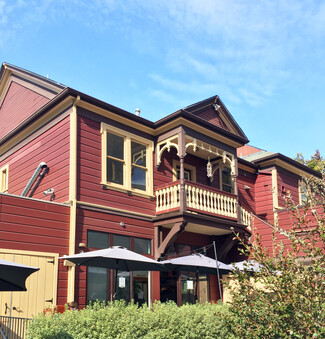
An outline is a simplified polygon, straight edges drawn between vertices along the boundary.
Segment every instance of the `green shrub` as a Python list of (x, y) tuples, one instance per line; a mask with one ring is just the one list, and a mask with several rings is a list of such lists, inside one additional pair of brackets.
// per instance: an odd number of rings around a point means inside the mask
[[(295, 205), (289, 193), (285, 198), (292, 220), (292, 227), (287, 230), (280, 229), (277, 225), (273, 225), (273, 251), (266, 251), (260, 236), (256, 233), (253, 243), (249, 246), (242, 241), (237, 233), (236, 237), (243, 247), (243, 253), (258, 262), (261, 266), (261, 271), (254, 274), (254, 282), (249, 271), (238, 271), (234, 274), (237, 287), (231, 290), (232, 298), (230, 310), (233, 317), (229, 319), (229, 325), (234, 325), (234, 330), (239, 337), (250, 338), (325, 338), (325, 177), (321, 180), (311, 178), (305, 180), (306, 190), (306, 201), (303, 207)], [(286, 238), (285, 245), (278, 240), (280, 234)]]
[(233, 334), (224, 326), (223, 318), (229, 313), (227, 305), (206, 304), (184, 305), (179, 307), (174, 303), (153, 303), (151, 311), (147, 306), (139, 307), (135, 304), (126, 304), (122, 301), (107, 304), (97, 303), (82, 310), (78, 311), (68, 311), (62, 314), (55, 314), (51, 316), (40, 315), (33, 319), (28, 329), (27, 338), (39, 339), (76, 338), (74, 339), (97, 338), (107, 339), (112, 338), (126, 339), (139, 338), (165, 339), (182, 338), (234, 338)]

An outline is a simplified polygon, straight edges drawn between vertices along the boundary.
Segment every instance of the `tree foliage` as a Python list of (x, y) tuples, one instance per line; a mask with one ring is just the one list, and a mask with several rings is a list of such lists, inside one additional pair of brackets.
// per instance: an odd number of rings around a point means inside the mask
[(323, 157), (320, 154), (319, 150), (316, 150), (314, 155), (309, 159), (305, 159), (302, 153), (297, 153), (295, 160), (321, 173), (325, 173), (325, 161)]
[[(273, 251), (267, 251), (263, 245), (261, 238), (256, 232), (252, 245), (247, 245), (241, 241), (239, 235), (235, 235), (244, 248), (241, 253), (260, 263), (261, 270), (253, 274), (247, 269), (240, 271), (235, 271), (234, 276), (237, 287), (232, 289), (232, 299), (231, 310), (237, 320), (230, 323), (236, 323), (235, 329), (239, 337), (252, 338), (324, 338), (325, 332), (325, 180), (314, 179), (304, 180), (306, 187), (306, 201), (303, 207), (295, 205), (289, 193), (286, 197), (287, 207), (292, 219), (292, 224), (289, 229), (283, 230), (274, 224), (273, 241)], [(285, 237), (285, 244), (277, 239)]]

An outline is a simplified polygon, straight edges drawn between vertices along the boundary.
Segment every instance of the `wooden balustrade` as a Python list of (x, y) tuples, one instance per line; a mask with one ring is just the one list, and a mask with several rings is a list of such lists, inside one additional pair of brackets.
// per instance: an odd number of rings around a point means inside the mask
[[(237, 200), (235, 196), (228, 194), (224, 194), (223, 192), (209, 189), (201, 185), (194, 184), (194, 185), (187, 182), (185, 186), (187, 197), (187, 208), (219, 215), (233, 218), (237, 218)], [(176, 209), (180, 207), (180, 201), (179, 197), (180, 193), (180, 183), (177, 181), (171, 185), (156, 189), (156, 211), (161, 212)], [(241, 220), (243, 224), (248, 225), (250, 224), (250, 213), (245, 210), (246, 209), (241, 208)]]
[(249, 212), (245, 209), (241, 207), (240, 209), (241, 211), (240, 210), (241, 216), (241, 223), (247, 226), (250, 231), (251, 229), (251, 220), (252, 216), (250, 212)]

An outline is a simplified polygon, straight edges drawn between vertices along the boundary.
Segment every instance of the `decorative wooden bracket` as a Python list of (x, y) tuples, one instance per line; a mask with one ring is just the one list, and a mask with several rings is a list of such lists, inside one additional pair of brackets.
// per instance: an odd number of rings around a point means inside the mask
[(225, 259), (230, 250), (236, 245), (237, 245), (238, 241), (236, 238), (235, 240), (233, 235), (229, 235), (231, 236), (228, 236), (222, 245), (219, 250), (219, 253), (218, 257), (219, 257), (221, 261)]
[(187, 223), (188, 222), (183, 221), (175, 223), (165, 238), (159, 246), (157, 250), (156, 257), (158, 258), (164, 255), (165, 255), (169, 248), (173, 243), (178, 236), (179, 235), (183, 232)]

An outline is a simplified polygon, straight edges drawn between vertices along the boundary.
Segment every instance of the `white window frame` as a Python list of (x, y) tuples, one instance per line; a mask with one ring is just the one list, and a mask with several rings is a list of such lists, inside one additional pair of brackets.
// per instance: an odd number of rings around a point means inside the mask
[(8, 193), (8, 188), (9, 170), (9, 164), (6, 165), (0, 168), (0, 193)]
[(303, 199), (303, 195), (306, 195), (302, 188), (303, 186), (303, 180), (299, 180), (299, 205), (305, 205), (305, 201)]
[[(153, 142), (149, 140), (115, 127), (109, 125), (105, 123), (101, 123), (102, 154), (102, 173), (101, 184), (113, 189), (126, 192), (129, 191), (137, 195), (153, 196), (153, 152), (154, 146)], [(123, 184), (112, 183), (107, 181), (107, 132), (120, 136), (124, 138), (124, 154), (123, 177)], [(134, 188), (132, 188), (131, 175), (132, 166), (131, 151), (131, 143), (132, 141), (146, 146), (146, 191)]]

